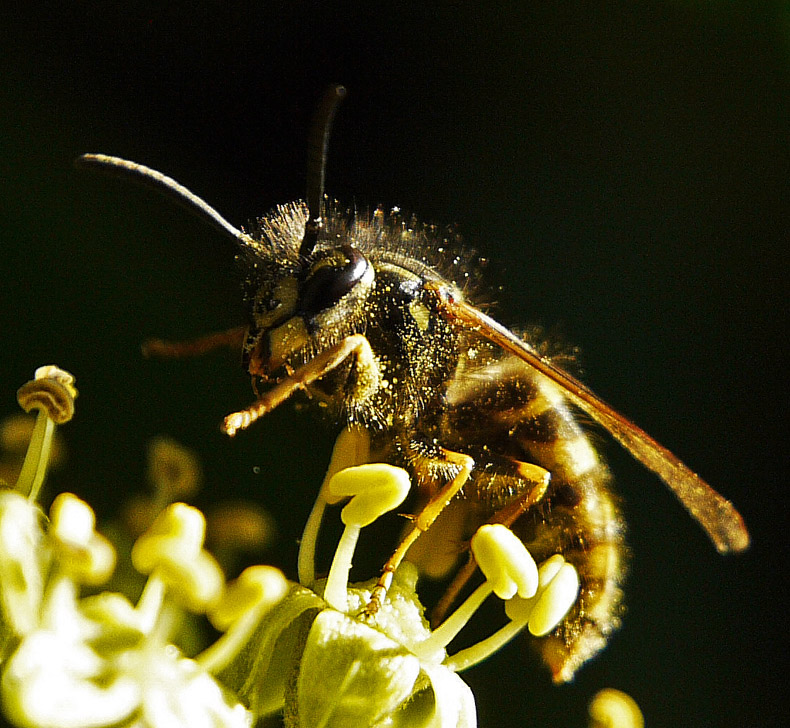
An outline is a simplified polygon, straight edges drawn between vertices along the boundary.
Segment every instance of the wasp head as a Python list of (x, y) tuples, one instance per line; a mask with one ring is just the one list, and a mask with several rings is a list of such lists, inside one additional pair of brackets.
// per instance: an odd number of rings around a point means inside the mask
[(365, 306), (374, 286), (374, 267), (341, 226), (323, 235), (307, 255), (302, 255), (304, 234), (308, 219), (307, 210), (299, 205), (279, 207), (274, 214), (258, 222), (257, 241), (245, 256), (247, 271), (245, 284), (249, 309), (249, 330), (243, 351), (243, 363), (252, 375), (266, 379), (278, 369), (303, 363), (350, 334), (364, 330)]

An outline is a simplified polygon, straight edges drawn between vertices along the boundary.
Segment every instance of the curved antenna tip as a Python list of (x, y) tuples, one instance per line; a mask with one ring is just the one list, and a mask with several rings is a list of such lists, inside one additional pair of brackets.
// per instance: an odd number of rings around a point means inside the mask
[(245, 245), (254, 242), (251, 237), (230, 223), (218, 212), (201, 198), (173, 179), (149, 167), (117, 157), (101, 154), (83, 154), (75, 159), (74, 163), (77, 168), (95, 169), (142, 184), (168, 196), (187, 209), (196, 214), (223, 233)]

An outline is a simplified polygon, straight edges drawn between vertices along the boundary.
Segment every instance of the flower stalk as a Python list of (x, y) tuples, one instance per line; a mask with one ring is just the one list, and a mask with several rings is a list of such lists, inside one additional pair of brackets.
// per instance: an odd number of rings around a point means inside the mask
[(24, 412), (38, 411), (31, 439), (21, 471), (13, 489), (28, 497), (32, 502), (36, 500), (46, 475), (56, 425), (68, 422), (74, 414), (74, 401), (77, 396), (73, 375), (50, 364), (37, 369), (32, 380), (23, 385), (17, 392), (17, 399)]

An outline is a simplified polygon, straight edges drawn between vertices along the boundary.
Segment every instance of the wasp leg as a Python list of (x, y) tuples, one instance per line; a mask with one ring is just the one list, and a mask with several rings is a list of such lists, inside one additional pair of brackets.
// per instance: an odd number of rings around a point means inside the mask
[(420, 536), (427, 531), (450, 502), (461, 490), (469, 478), (475, 463), (473, 457), (442, 448), (442, 452), (447, 462), (460, 467), (455, 477), (430, 498), (428, 502), (412, 521), (412, 525), (382, 569), (382, 574), (373, 590), (364, 613), (369, 616), (374, 614), (379, 610), (393, 579), (394, 573), (400, 565), (409, 549)]
[(169, 358), (183, 358), (199, 356), (220, 348), (225, 347), (240, 351), (246, 335), (246, 327), (242, 326), (212, 333), (189, 341), (168, 341), (160, 339), (151, 339), (144, 342), (141, 348), (144, 357)]
[[(509, 527), (524, 513), (542, 500), (548, 490), (550, 479), (550, 472), (536, 464), (520, 462), (514, 463), (520, 476), (526, 480), (528, 485), (515, 500), (495, 512), (485, 523), (491, 524), (501, 524)], [(477, 564), (471, 552), (468, 550), (468, 560), (457, 572), (431, 613), (431, 625), (435, 626), (441, 623), (465, 586), (474, 574), (477, 568)]]
[(222, 430), (231, 437), (239, 430), (245, 429), (258, 419), (285, 401), (299, 389), (303, 389), (340, 365), (350, 356), (355, 357), (355, 399), (364, 400), (378, 388), (380, 381), (380, 371), (371, 347), (365, 336), (361, 334), (355, 334), (345, 338), (288, 375), (285, 379), (263, 394), (251, 405), (243, 410), (228, 415), (223, 422)]

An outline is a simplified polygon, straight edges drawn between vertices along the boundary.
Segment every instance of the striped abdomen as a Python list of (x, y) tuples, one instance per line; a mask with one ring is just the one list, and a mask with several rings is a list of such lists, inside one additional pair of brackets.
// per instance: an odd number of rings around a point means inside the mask
[(466, 452), (477, 460), (466, 491), (468, 497), (489, 504), (489, 512), (506, 506), (531, 486), (520, 475), (521, 463), (534, 463), (551, 472), (550, 486), (544, 498), (515, 521), (513, 528), (539, 563), (557, 552), (578, 569), (581, 585), (579, 600), (565, 619), (550, 636), (538, 639), (538, 647), (558, 683), (570, 680), (579, 666), (603, 648), (609, 634), (618, 626), (621, 609), (621, 584), (625, 570), (624, 522), (609, 486), (609, 471), (576, 419), (558, 387), (514, 357), (508, 356), (458, 375), (447, 390), (448, 409), (441, 430), (448, 447)]

